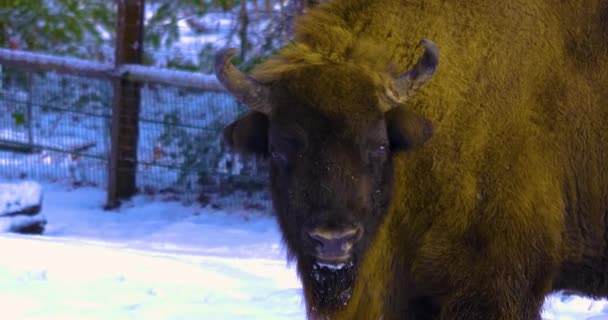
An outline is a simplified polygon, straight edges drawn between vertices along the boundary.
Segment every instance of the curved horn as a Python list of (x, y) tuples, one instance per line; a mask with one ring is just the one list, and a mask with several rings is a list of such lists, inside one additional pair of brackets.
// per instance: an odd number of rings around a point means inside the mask
[(215, 72), (216, 76), (229, 92), (233, 94), (238, 100), (246, 105), (251, 109), (262, 113), (269, 114), (271, 110), (271, 107), (268, 100), (269, 96), (269, 88), (261, 84), (251, 77), (243, 73), (234, 67), (230, 60), (238, 51), (234, 48), (228, 48), (218, 52), (215, 57)]
[(388, 94), (391, 99), (398, 103), (403, 103), (413, 96), (417, 91), (431, 79), (435, 72), (439, 62), (439, 50), (437, 45), (432, 41), (424, 38), (421, 42), (425, 49), (424, 54), (419, 59), (414, 67), (399, 77), (391, 81), (388, 88)]

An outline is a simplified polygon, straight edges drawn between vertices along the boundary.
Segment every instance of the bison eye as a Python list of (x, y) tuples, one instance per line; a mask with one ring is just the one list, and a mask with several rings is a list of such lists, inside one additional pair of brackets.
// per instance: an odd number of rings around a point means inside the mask
[(372, 156), (380, 158), (385, 158), (388, 154), (388, 146), (384, 144), (376, 147), (372, 152)]
[(287, 157), (285, 154), (275, 150), (274, 150), (270, 152), (270, 155), (273, 161), (281, 163), (283, 163), (287, 162)]

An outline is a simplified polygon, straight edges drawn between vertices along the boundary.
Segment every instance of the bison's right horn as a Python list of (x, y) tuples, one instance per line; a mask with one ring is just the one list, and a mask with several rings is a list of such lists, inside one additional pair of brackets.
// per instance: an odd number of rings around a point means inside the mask
[(225, 87), (232, 94), (241, 102), (245, 104), (251, 109), (262, 113), (269, 114), (271, 109), (268, 99), (269, 97), (269, 88), (258, 82), (254, 79), (243, 73), (234, 67), (230, 60), (238, 51), (234, 48), (229, 48), (218, 52), (215, 57), (215, 73), (217, 78)]
[(403, 103), (413, 96), (416, 92), (419, 89), (431, 79), (435, 72), (439, 62), (439, 49), (435, 43), (424, 38), (421, 42), (425, 49), (424, 53), (413, 68), (399, 77), (393, 80), (389, 86), (388, 93), (391, 99), (398, 103)]

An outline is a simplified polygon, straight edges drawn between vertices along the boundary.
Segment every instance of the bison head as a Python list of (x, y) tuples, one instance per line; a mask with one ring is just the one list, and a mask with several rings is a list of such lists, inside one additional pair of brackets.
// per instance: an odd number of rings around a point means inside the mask
[(362, 256), (388, 210), (393, 182), (393, 154), (420, 146), (432, 135), (432, 125), (427, 119), (407, 109), (404, 102), (432, 77), (438, 62), (438, 49), (431, 41), (423, 40), (425, 52), (413, 69), (398, 77), (390, 77), (380, 85), (349, 64), (333, 64), (311, 65), (271, 83), (261, 83), (237, 70), (229, 61), (235, 50), (231, 49), (220, 52), (216, 59), (216, 75), (228, 90), (251, 109), (248, 113), (224, 129), (224, 142), (237, 152), (267, 157), (270, 162), (270, 187), (275, 211), (290, 255), (297, 260), (298, 270), (304, 285), (307, 300), (319, 310), (333, 310), (346, 304)]

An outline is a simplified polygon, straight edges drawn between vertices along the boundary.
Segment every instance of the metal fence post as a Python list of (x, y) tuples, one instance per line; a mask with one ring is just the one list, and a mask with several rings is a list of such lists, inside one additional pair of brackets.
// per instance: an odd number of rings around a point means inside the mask
[[(108, 176), (108, 194), (106, 208), (110, 209), (118, 207), (121, 199), (125, 199), (134, 195), (136, 191), (137, 149), (139, 132), (140, 84), (136, 82), (129, 82), (126, 77), (114, 79), (113, 91), (111, 137), (111, 145)], [(117, 70), (121, 64), (140, 64), (142, 60), (143, 44), (143, 25), (145, 0), (116, 0), (118, 10), (116, 26), (115, 62)]]

